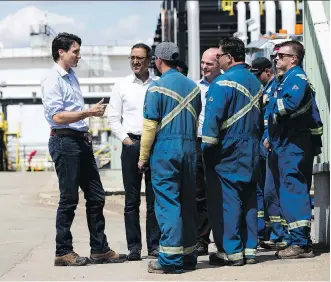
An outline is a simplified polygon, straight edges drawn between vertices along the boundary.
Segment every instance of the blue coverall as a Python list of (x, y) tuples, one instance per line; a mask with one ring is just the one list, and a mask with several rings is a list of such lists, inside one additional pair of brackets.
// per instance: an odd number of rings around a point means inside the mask
[[(264, 156), (264, 164), (266, 167), (265, 178), (265, 182), (263, 194), (264, 199), (266, 219), (269, 218), (270, 222), (270, 226), (268, 221), (266, 222), (267, 226), (270, 231), (269, 239), (275, 242), (282, 242), (286, 240), (287, 236), (286, 222), (282, 216), (278, 195), (276, 191), (275, 182), (272, 176), (269, 166), (267, 158), (268, 153), (264, 147), (262, 143), (268, 136), (267, 132), (268, 124), (268, 120), (269, 112), (267, 106), (265, 106), (264, 122), (265, 128), (260, 147), (261, 149), (260, 154)], [(267, 94), (272, 97), (278, 85), (278, 83), (275, 76), (265, 87), (265, 94)]]
[(259, 173), (259, 147), (261, 114), (260, 109), (260, 102), (263, 92), (263, 87), (254, 75), (247, 70), (242, 63), (231, 67), (215, 80), (211, 85), (207, 94), (205, 116), (203, 127), (202, 148), (206, 174), (208, 211), (214, 238), (218, 251), (215, 255), (227, 264), (243, 263), (244, 258), (255, 258), (257, 245), (257, 199), (256, 190)]
[(267, 107), (269, 112), (268, 131), (272, 149), (269, 155), (269, 164), (272, 180), (275, 184), (276, 190), (279, 196), (281, 210), (286, 221), (289, 233), (287, 244), (305, 247), (310, 244), (311, 210), (311, 202), (309, 190), (311, 186), (313, 161), (316, 146), (313, 137), (317, 136), (319, 141), (322, 129), (321, 122), (314, 96), (314, 91), (311, 86), (303, 69), (297, 66), (287, 71), (278, 84), (273, 96), (271, 96)]
[(153, 188), (155, 193), (155, 213), (161, 230), (160, 249), (158, 261), (164, 270), (175, 272), (182, 271), (185, 264), (195, 266), (197, 262), (197, 253), (196, 249), (197, 233), (196, 221), (197, 217), (196, 196), (196, 171), (197, 153), (196, 149), (197, 129), (197, 122), (201, 109), (201, 99), (200, 88), (192, 81), (173, 68), (163, 74), (159, 80), (153, 82), (150, 86), (145, 97), (144, 118), (159, 122), (158, 129), (151, 152), (150, 161)]

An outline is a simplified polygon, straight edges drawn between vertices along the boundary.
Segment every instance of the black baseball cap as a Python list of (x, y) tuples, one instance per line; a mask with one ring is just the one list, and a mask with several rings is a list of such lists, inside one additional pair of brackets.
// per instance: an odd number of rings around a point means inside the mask
[(264, 57), (261, 57), (257, 58), (252, 61), (252, 65), (250, 70), (253, 74), (258, 75), (262, 73), (266, 68), (271, 68), (272, 66), (272, 65), (271, 61)]

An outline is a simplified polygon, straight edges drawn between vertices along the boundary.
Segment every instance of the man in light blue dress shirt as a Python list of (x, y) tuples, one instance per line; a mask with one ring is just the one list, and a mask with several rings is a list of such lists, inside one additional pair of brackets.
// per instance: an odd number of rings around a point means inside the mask
[[(76, 67), (81, 57), (80, 52), (81, 39), (76, 35), (65, 33), (59, 33), (52, 42), (52, 54), (55, 64), (42, 82), (42, 100), (44, 107), (45, 117), (51, 128), (49, 143), (49, 151), (55, 166), (59, 182), (60, 198), (56, 220), (56, 255), (54, 265), (59, 266), (80, 266), (85, 265), (89, 262), (94, 263), (109, 263), (126, 261), (126, 256), (116, 253), (109, 248), (104, 230), (105, 226), (105, 219), (103, 213), (105, 201), (105, 194), (93, 154), (91, 136), (88, 132), (88, 127), (84, 119), (93, 116), (103, 116), (105, 109), (103, 99), (91, 108), (85, 109), (84, 102), (79, 83), (72, 68)], [(73, 251), (72, 238), (70, 230), (74, 217), (79, 198), (78, 187), (83, 190), (86, 201), (86, 213), (90, 237), (91, 254), (90, 259), (86, 257), (81, 257)]]

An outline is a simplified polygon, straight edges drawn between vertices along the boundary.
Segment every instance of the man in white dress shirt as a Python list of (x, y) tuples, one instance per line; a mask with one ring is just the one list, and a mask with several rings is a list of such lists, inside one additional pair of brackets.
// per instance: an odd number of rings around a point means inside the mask
[(198, 218), (197, 231), (198, 238), (197, 239), (197, 245), (198, 255), (208, 255), (208, 245), (210, 242), (209, 236), (211, 231), (208, 220), (206, 197), (206, 185), (204, 179), (204, 173), (201, 149), (202, 135), (202, 126), (204, 121), (205, 113), (206, 98), (205, 97), (209, 87), (216, 77), (220, 75), (220, 67), (216, 56), (218, 52), (218, 47), (208, 49), (202, 54), (201, 65), (202, 78), (197, 83), (201, 90), (202, 109), (199, 118), (199, 123), (197, 145), (198, 158), (197, 159), (197, 193), (196, 197), (197, 201)]
[[(139, 217), (140, 198), (142, 174), (138, 169), (137, 164), (139, 160), (140, 150), (140, 141), (143, 125), (143, 108), (146, 91), (153, 80), (159, 78), (154, 76), (150, 75), (148, 68), (152, 57), (152, 51), (150, 47), (142, 43), (138, 43), (132, 47), (131, 53), (129, 58), (131, 67), (133, 73), (116, 83), (114, 86), (108, 109), (108, 119), (110, 128), (115, 135), (122, 143), (122, 152), (121, 157), (123, 181), (125, 192), (125, 206), (124, 213), (127, 243), (129, 252), (128, 261), (141, 260), (141, 251), (142, 247)], [(154, 196), (151, 184), (151, 180), (150, 169), (144, 171), (145, 178), (147, 210), (146, 221), (146, 231), (148, 254), (151, 257), (157, 257), (160, 235), (160, 230), (155, 217), (154, 208)]]

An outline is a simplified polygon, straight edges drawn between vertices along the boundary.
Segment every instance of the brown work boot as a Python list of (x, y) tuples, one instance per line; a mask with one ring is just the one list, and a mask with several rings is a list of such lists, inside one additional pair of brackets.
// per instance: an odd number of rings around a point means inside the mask
[(55, 266), (85, 266), (89, 261), (90, 260), (86, 257), (81, 257), (76, 253), (72, 252), (62, 256), (56, 256), (54, 263)]
[(123, 254), (119, 254), (113, 251), (114, 250), (109, 250), (108, 252), (99, 254), (91, 254), (90, 257), (90, 262), (93, 264), (97, 264), (116, 263), (122, 263), (126, 261), (127, 259), (127, 255)]
[(306, 258), (313, 258), (314, 256), (313, 250), (311, 246), (303, 247), (301, 247), (297, 245), (292, 245), (282, 250), (277, 251), (275, 255), (279, 258), (282, 259), (287, 259)]

